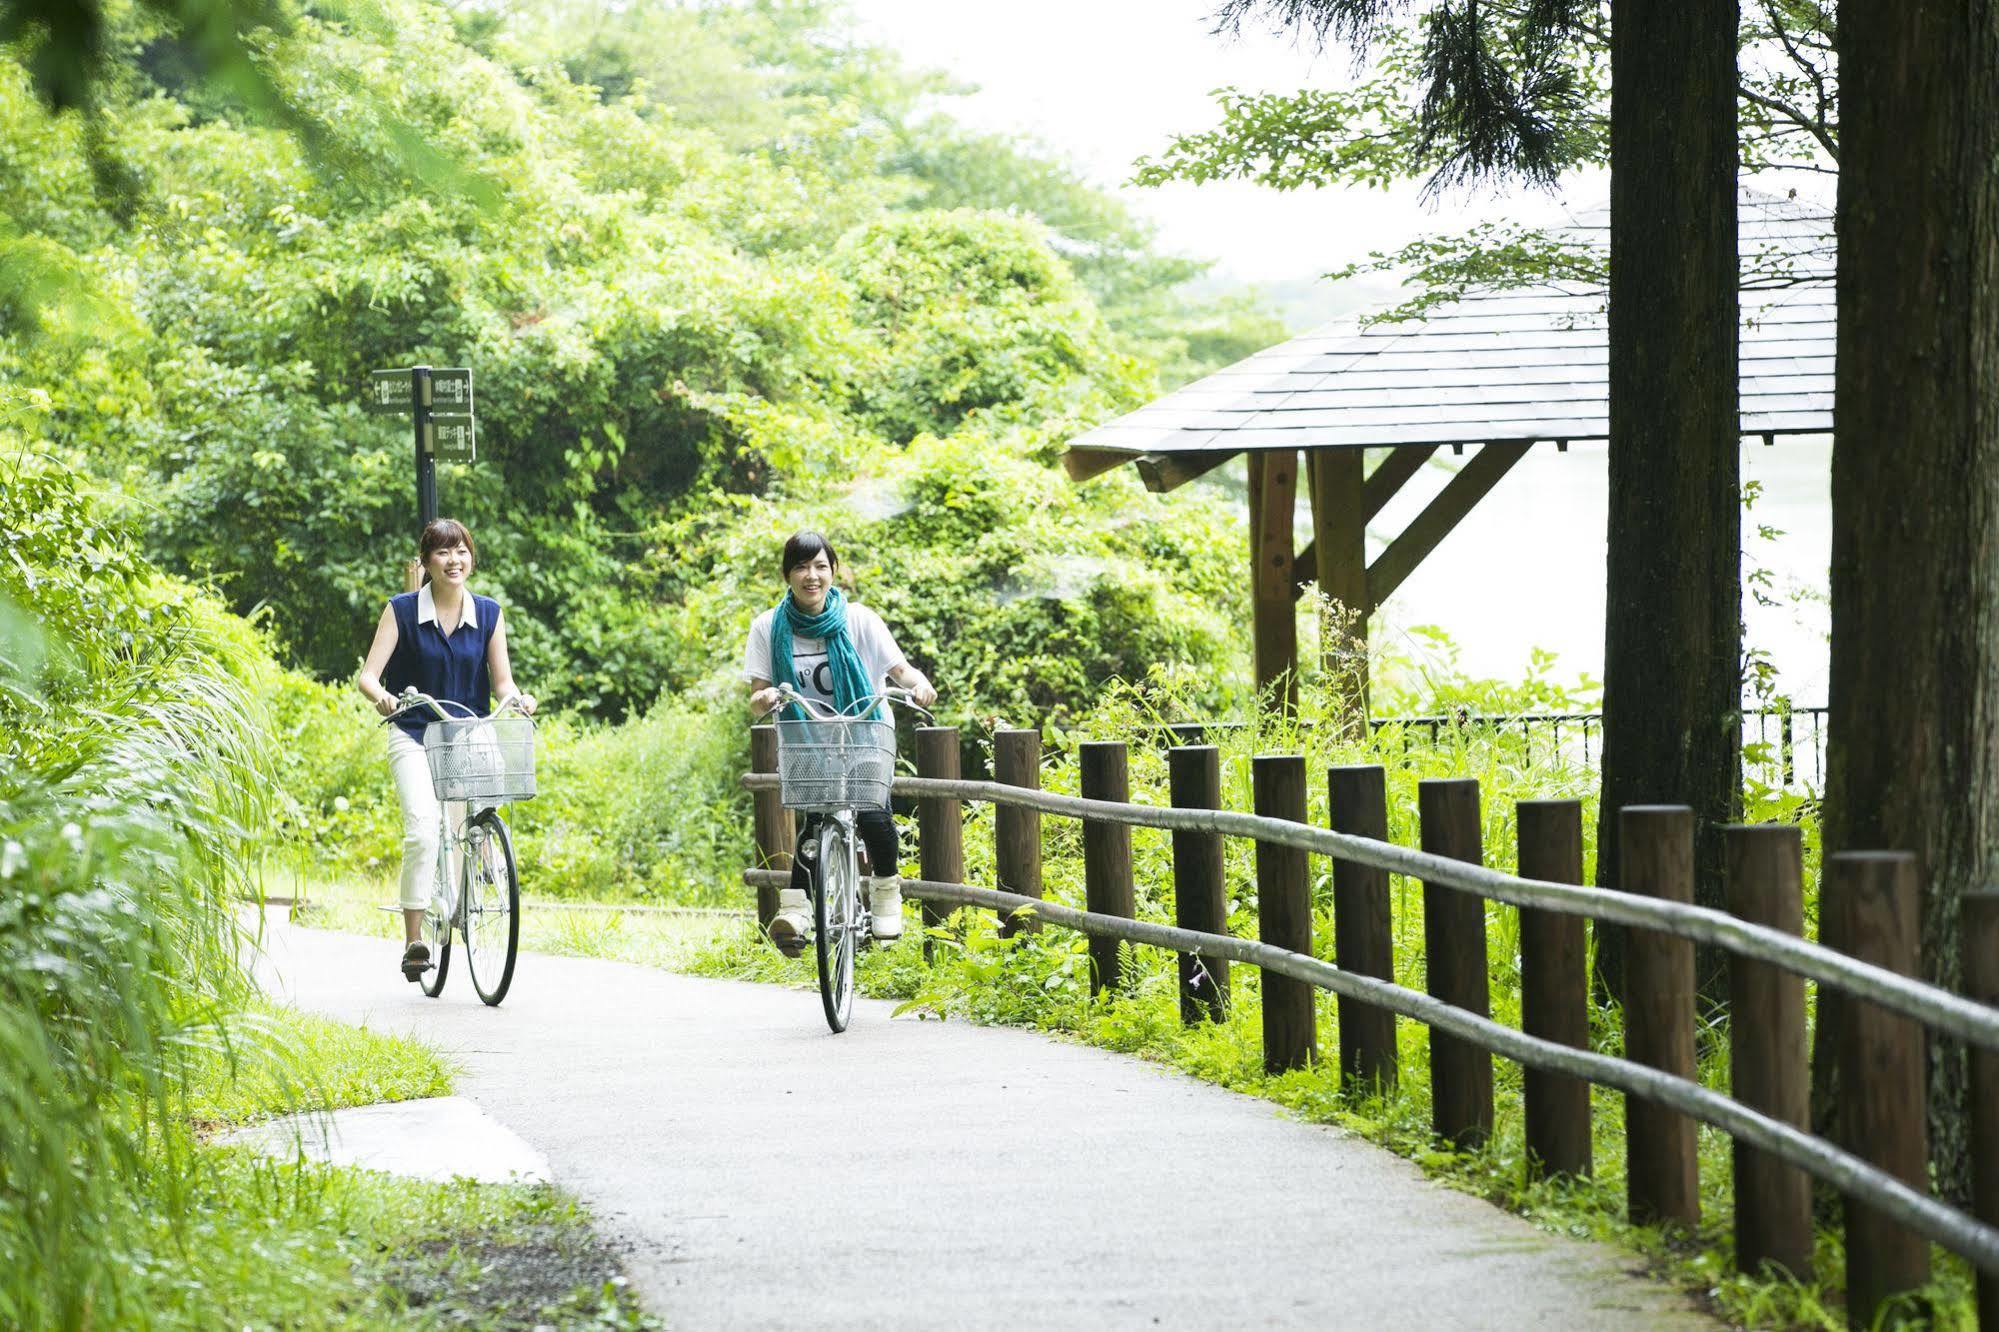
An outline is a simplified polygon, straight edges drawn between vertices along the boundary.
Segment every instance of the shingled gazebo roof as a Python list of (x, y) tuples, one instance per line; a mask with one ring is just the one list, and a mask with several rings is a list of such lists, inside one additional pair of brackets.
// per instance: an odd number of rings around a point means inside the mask
[[(1296, 700), (1298, 656), (1294, 603), (1307, 584), (1357, 615), (1354, 637), (1365, 639), (1367, 620), (1535, 443), (1607, 439), (1608, 435), (1606, 293), (1586, 283), (1551, 281), (1533, 287), (1471, 296), (1440, 304), (1420, 320), (1370, 324), (1365, 316), (1336, 321), (1244, 360), (1073, 439), (1063, 461), (1076, 482), (1133, 461), (1149, 489), (1165, 492), (1246, 455), (1256, 676), (1260, 696)], [(1833, 426), (1835, 307), (1832, 218), (1825, 209), (1744, 190), (1737, 206), (1745, 281), (1741, 300), (1740, 423), (1744, 436), (1829, 433)], [(1477, 451), (1371, 561), (1367, 527), (1440, 446)], [(1564, 232), (1566, 241), (1608, 252), (1608, 209), (1580, 214)], [(1311, 501), (1313, 539), (1304, 550), (1293, 549), (1297, 499)], [(1358, 659), (1329, 638), (1323, 644), (1329, 671)], [(1361, 449), (1390, 450), (1370, 471)]]
[[(1148, 458), (1147, 481), (1159, 490), (1157, 466), (1169, 455), (1195, 454), (1168, 470), (1174, 484), (1238, 452), (1605, 439), (1608, 434), (1605, 296), (1600, 287), (1555, 281), (1536, 288), (1472, 296), (1435, 308), (1423, 320), (1368, 325), (1362, 315), (1334, 321), (1219, 371), (1073, 439), (1065, 462), (1078, 481), (1132, 459)], [(1742, 297), (1741, 424), (1744, 435), (1815, 434), (1831, 431), (1835, 329), (1831, 214), (1825, 210), (1746, 190), (1738, 207), (1746, 281)], [(1582, 213), (1564, 232), (1566, 238), (1608, 249), (1608, 211)]]

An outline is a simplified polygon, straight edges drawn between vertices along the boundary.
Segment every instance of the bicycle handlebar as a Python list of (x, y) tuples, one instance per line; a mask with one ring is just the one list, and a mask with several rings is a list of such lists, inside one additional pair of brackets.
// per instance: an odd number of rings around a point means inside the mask
[[(399, 721), (412, 713), (427, 709), (441, 721), (478, 719), (478, 714), (468, 707), (451, 700), (441, 700), (409, 686), (398, 697), (396, 710), (384, 717), (381, 724), (386, 725)], [(529, 715), (520, 709), (521, 693), (517, 690), (506, 695), (492, 711), (491, 716), (497, 716), (511, 707), (525, 718)], [(446, 708), (456, 708), (464, 714), (461, 718), (445, 711)]]
[(877, 702), (888, 701), (902, 703), (934, 722), (934, 714), (914, 701), (913, 695), (907, 689), (891, 686), (857, 700), (851, 710), (843, 711), (803, 695), (789, 684), (781, 684), (775, 687), (780, 695), (778, 703), (760, 715), (759, 721), (766, 720), (793, 702), (802, 707), (813, 720), (857, 720), (865, 716)]

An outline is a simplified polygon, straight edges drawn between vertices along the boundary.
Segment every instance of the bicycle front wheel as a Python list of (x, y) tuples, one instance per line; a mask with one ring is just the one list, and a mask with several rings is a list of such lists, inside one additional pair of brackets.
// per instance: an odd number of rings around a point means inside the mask
[(815, 948), (822, 1002), (827, 1022), (834, 1033), (844, 1032), (850, 1020), (855, 985), (855, 956), (858, 945), (860, 920), (859, 881), (855, 850), (849, 832), (831, 819), (819, 830), (815, 870)]
[(455, 913), (446, 893), (443, 865), (445, 856), (440, 851), (438, 881), (434, 886), (430, 903), (426, 910), (423, 931), (424, 941), (429, 945), (432, 967), (418, 982), (425, 997), (437, 998), (443, 990), (450, 960), (453, 918)]
[(518, 944), (519, 888), (509, 830), (496, 809), (487, 809), (478, 814), (469, 825), (465, 869), (465, 903), (461, 931), (466, 943), (467, 962), (473, 986), (484, 1003), (494, 1007), (504, 999), (513, 977)]

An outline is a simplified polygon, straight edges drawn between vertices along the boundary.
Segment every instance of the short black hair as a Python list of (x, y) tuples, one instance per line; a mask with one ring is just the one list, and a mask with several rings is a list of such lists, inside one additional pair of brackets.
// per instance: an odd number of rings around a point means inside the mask
[(836, 573), (840, 564), (831, 544), (821, 533), (811, 530), (802, 530), (793, 534), (786, 542), (783, 550), (781, 576), (788, 578), (789, 573), (796, 567), (810, 562), (823, 551), (829, 564)]

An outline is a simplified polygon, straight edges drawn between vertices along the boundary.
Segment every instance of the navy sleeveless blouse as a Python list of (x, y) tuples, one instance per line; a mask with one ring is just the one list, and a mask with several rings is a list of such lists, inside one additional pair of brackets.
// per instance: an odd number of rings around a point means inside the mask
[[(441, 700), (459, 704), (481, 717), (491, 714), (490, 682), (487, 655), (490, 640), (499, 625), (501, 610), (497, 600), (473, 594), (478, 624), (462, 621), (448, 638), (436, 621), (418, 623), (418, 592), (393, 596), (389, 603), (397, 628), (397, 642), (383, 675), (383, 686), (395, 695), (410, 686)], [(436, 718), (426, 710), (395, 723), (407, 734), (421, 743), (423, 728)]]

